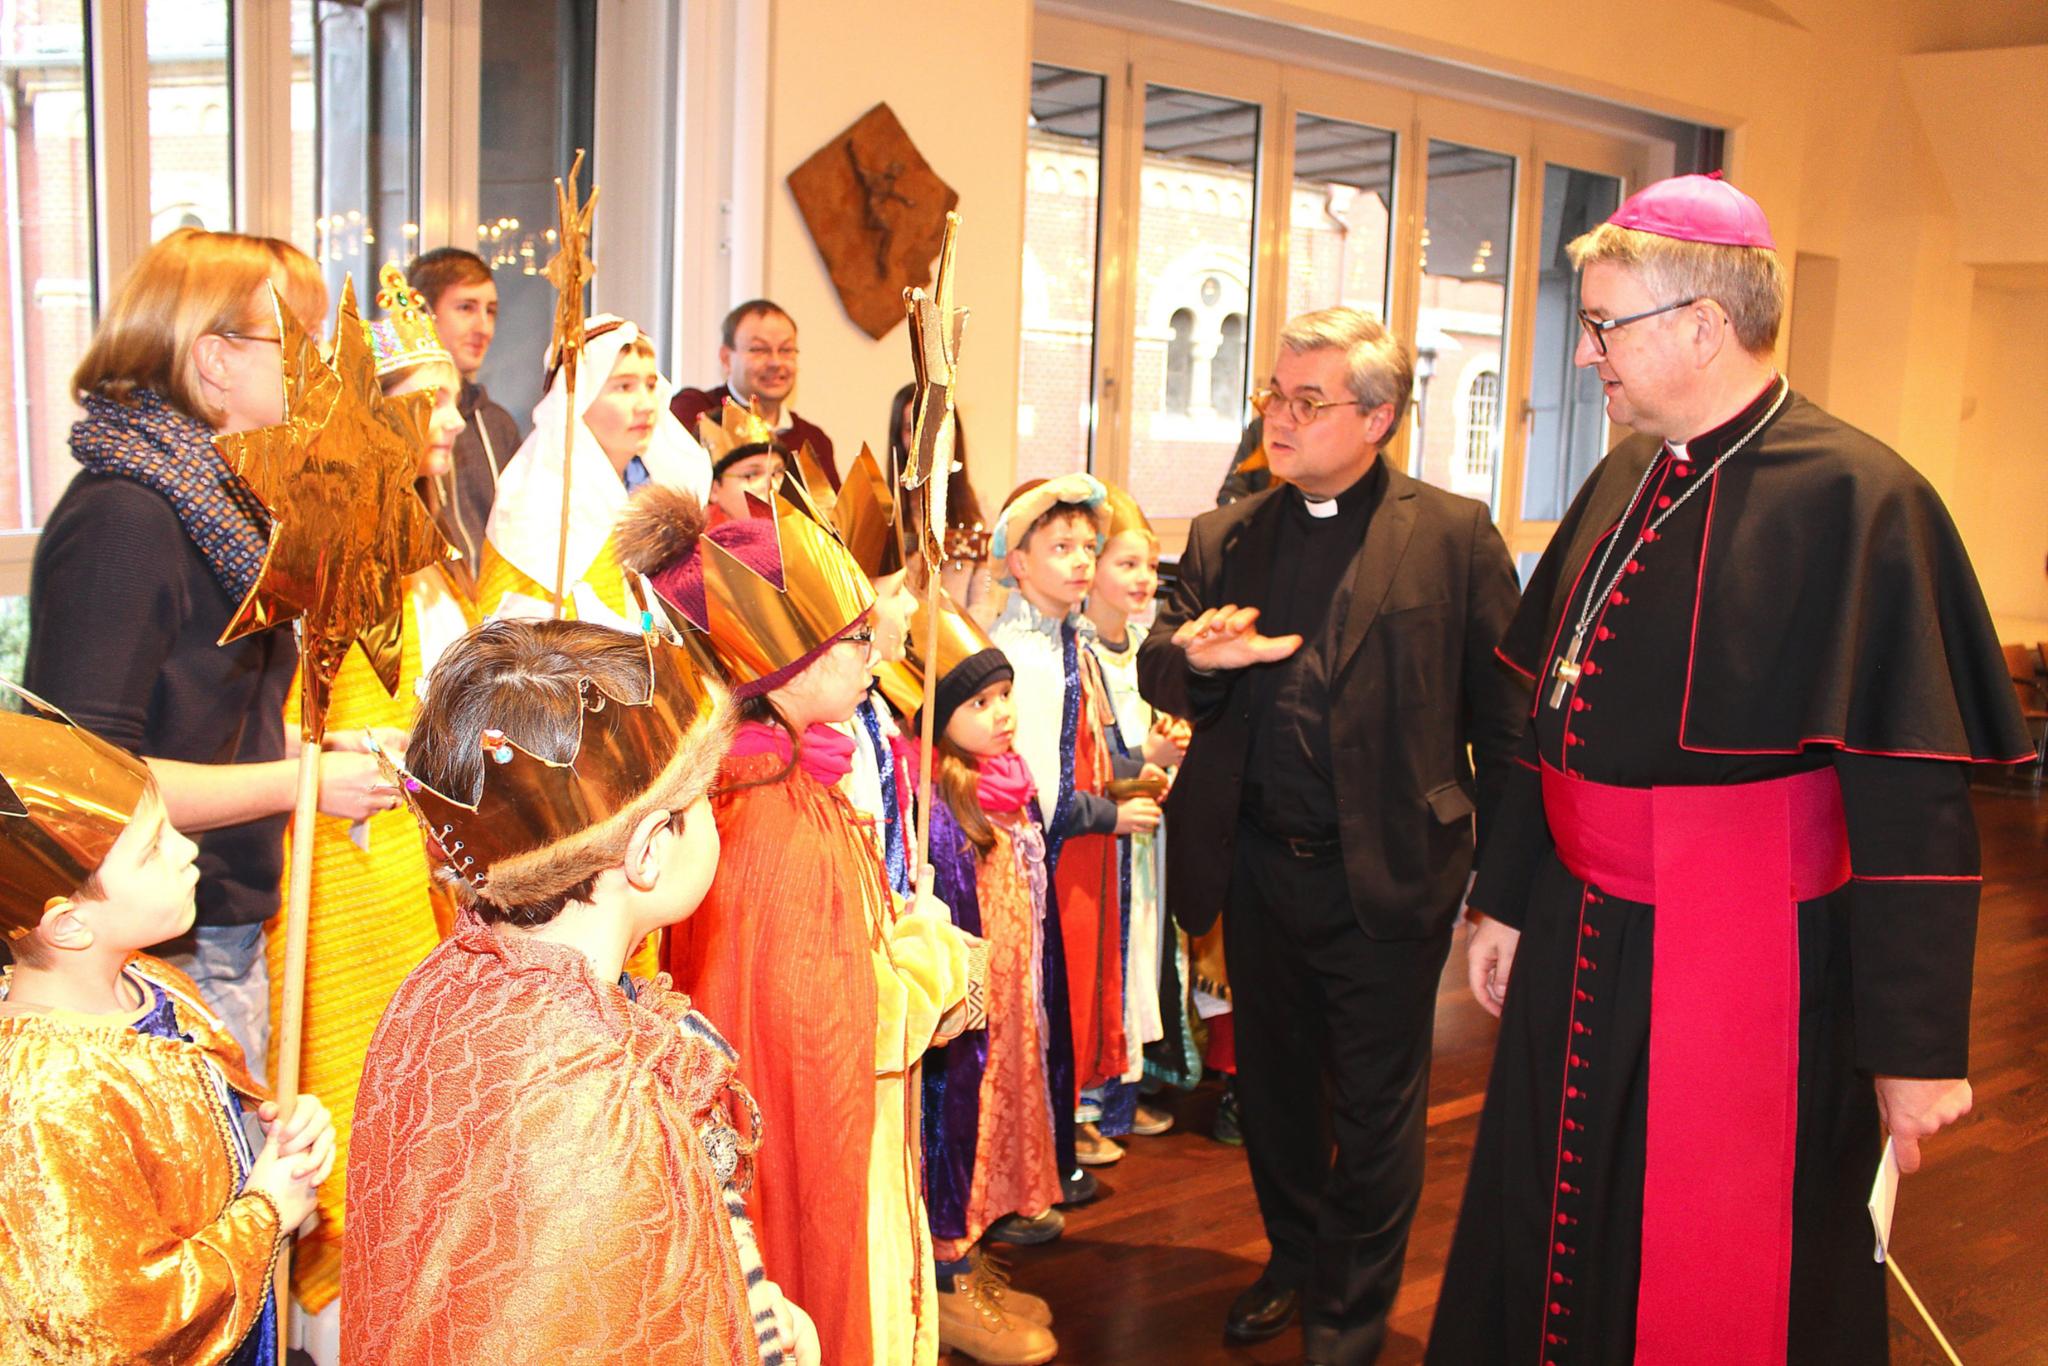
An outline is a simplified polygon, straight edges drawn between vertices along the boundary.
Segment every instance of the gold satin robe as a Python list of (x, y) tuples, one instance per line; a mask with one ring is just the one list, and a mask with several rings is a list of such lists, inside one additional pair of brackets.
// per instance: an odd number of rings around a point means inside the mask
[(262, 1197), (239, 1195), (240, 1164), (209, 1063), (251, 1104), (269, 1095), (248, 1073), (239, 1048), (183, 973), (142, 956), (126, 970), (166, 988), (189, 1043), (141, 1035), (125, 1019), (14, 1007), (0, 1001), (0, 1365), (209, 1366), (230, 1356), (258, 1322), (283, 1240), (274, 1207)]

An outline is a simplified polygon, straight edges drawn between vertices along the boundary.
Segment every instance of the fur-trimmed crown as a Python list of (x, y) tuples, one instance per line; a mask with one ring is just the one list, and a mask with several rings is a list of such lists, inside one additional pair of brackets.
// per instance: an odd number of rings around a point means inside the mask
[(636, 696), (617, 696), (587, 677), (579, 685), (583, 708), (575, 753), (564, 763), (532, 755), (495, 728), (482, 731), (483, 776), (477, 797), (471, 802), (435, 790), (381, 753), (379, 757), (427, 835), (430, 851), (466, 886), (498, 905), (517, 905), (560, 893), (617, 857), (616, 845), (649, 811), (685, 807), (708, 791), (730, 737), (730, 702), (723, 687), (695, 663), (687, 650), (662, 640), (651, 627), (643, 636), (648, 662), (648, 686)]
[(64, 712), (16, 685), (0, 679), (0, 688), (18, 698), (24, 710), (0, 710), (0, 940), (15, 940), (37, 926), (51, 899), (71, 897), (98, 869), (130, 821), (152, 779), (144, 763), (76, 724)]
[(768, 504), (753, 501), (754, 517), (727, 521), (693, 535), (682, 522), (689, 512), (673, 499), (649, 502), (645, 489), (631, 502), (614, 535), (622, 567), (647, 576), (677, 630), (705, 632), (720, 668), (742, 698), (774, 689), (841, 637), (875, 605), (870, 579), (842, 544), (835, 529), (807, 498), (800, 483), (791, 483)]

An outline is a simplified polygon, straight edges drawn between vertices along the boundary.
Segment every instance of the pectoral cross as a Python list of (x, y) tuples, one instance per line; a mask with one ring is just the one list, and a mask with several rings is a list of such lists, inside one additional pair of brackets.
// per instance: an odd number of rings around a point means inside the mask
[(1581, 628), (1574, 632), (1564, 653), (1558, 659), (1554, 669), (1555, 682), (1549, 698), (1549, 705), (1553, 710), (1561, 707), (1568, 690), (1579, 682), (1583, 667), (1579, 659), (1584, 642), (1585, 631)]

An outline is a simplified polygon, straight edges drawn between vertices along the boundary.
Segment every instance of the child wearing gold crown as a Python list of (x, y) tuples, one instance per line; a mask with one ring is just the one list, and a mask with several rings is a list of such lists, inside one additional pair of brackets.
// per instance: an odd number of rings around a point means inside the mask
[(892, 892), (877, 841), (845, 793), (854, 740), (834, 727), (852, 717), (869, 686), (873, 584), (827, 525), (778, 494), (770, 513), (705, 529), (693, 509), (659, 493), (637, 501), (619, 532), (623, 563), (647, 574), (672, 615), (703, 635), (741, 698), (741, 720), (715, 803), (724, 854), (703, 911), (671, 936), (669, 962), (678, 984), (735, 1035), (745, 1078), (772, 1132), (789, 1138), (762, 1156), (757, 1207), (765, 1266), (815, 1315), (826, 1360), (928, 1366), (937, 1355), (936, 1293), (917, 1161), (914, 1069), (968, 994), (970, 945), (937, 902), (909, 903)]
[(394, 770), (466, 908), (455, 932), (405, 980), (372, 1040), (356, 1117), (343, 1260), (343, 1353), (360, 1364), (573, 1360), (775, 1363), (817, 1360), (807, 1318), (760, 1275), (744, 1200), (761, 1131), (729, 1043), (668, 984), (621, 975), (630, 946), (694, 911), (718, 861), (718, 838), (705, 795), (730, 737), (726, 697), (678, 647), (590, 622), (489, 622), (452, 647), (430, 680), (401, 773)]
[[(195, 914), (196, 846), (173, 829), (150, 769), (23, 692), (24, 712), (0, 711), (0, 929), (15, 962), (0, 978), (0, 1320), (5, 1359), (93, 1366), (115, 1360), (270, 1366), (277, 1354), (277, 1317), (271, 1290), (275, 1260), (334, 1164), (334, 1128), (318, 1100), (302, 1095), (286, 1124), (247, 1069), (239, 1046), (183, 973), (139, 951), (189, 930)], [(254, 1106), (269, 1132), (261, 1151), (253, 1151), (241, 1119), (244, 1106)]]
[[(315, 1353), (339, 1331), (333, 1307), (339, 1288), (345, 1173), (358, 1083), (372, 1032), (397, 986), (440, 939), (426, 856), (410, 815), (397, 807), (352, 825), (332, 817), (315, 823), (300, 1072), (307, 1086), (327, 1098), (336, 1122), (338, 1170), (320, 1191), (318, 1224), (297, 1243), (292, 1269), (294, 1295), (308, 1316), (300, 1325)], [(469, 629), (471, 609), (447, 570), (436, 564), (409, 577), (402, 602), (400, 687), (387, 693), (360, 647), (351, 647), (331, 688), (327, 725), (330, 734), (378, 732), (386, 744), (401, 742), (417, 704), (415, 688), (447, 645)], [(417, 472), (421, 488), (447, 470), (450, 452), (465, 423), (455, 404), (460, 380), (419, 295), (412, 291), (395, 265), (385, 265), (377, 298), (386, 316), (365, 326), (381, 390), (390, 397), (421, 391), (435, 396)], [(267, 941), (272, 1017), (281, 1018), (286, 936), (274, 930)], [(288, 729), (297, 729), (299, 689), (293, 688), (286, 707)], [(269, 1065), (276, 1076), (276, 1035), (272, 1035)]]
[(767, 504), (789, 471), (792, 455), (779, 439), (772, 425), (755, 407), (743, 408), (727, 396), (721, 406), (704, 412), (697, 420), (697, 436), (711, 462), (712, 480), (708, 510), (712, 522), (751, 517), (750, 498)]
[(1012, 1288), (979, 1244), (999, 1224), (1009, 1225), (1008, 1241), (1043, 1242), (1060, 1234), (1062, 1192), (1052, 1129), (1043, 984), (1047, 936), (1057, 942), (1058, 924), (1047, 921), (1045, 849), (1032, 775), (1012, 744), (1016, 724), (1010, 661), (949, 597), (942, 597), (936, 662), (926, 662), (929, 621), (922, 606), (912, 624), (910, 658), (883, 674), (883, 687), (907, 712), (917, 713), (929, 698), (937, 740), (931, 842), (935, 895), (948, 906), (955, 924), (989, 944), (986, 1020), (928, 1057), (923, 1077), (925, 1179), (940, 1288), (940, 1335), (944, 1345), (982, 1362), (1027, 1366), (1052, 1359), (1057, 1350), (1045, 1301)]

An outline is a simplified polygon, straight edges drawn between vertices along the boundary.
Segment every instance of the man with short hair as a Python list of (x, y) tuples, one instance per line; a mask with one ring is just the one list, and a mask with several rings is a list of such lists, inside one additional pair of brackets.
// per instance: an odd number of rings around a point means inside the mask
[(1457, 1366), (1515, 1362), (1836, 1363), (1887, 1359), (1885, 1283), (1864, 1206), (1888, 1131), (1904, 1172), (1919, 1166), (1919, 1142), (1970, 1110), (1966, 1055), (1980, 861), (1966, 765), (2032, 757), (1975, 575), (1936, 493), (1899, 455), (1792, 392), (1772, 361), (1785, 298), (1784, 272), (1761, 207), (1718, 177), (1684, 176), (1650, 185), (1567, 250), (1582, 274), (1578, 364), (1598, 374), (1611, 421), (1634, 429), (1592, 474), (1553, 536), (1499, 652), (1535, 685), (1534, 703), (1475, 885), (1467, 975), (1480, 1004), (1503, 1020), (1462, 1211), (1438, 1301), (1429, 1360)]
[(1245, 1344), (1280, 1334), (1300, 1307), (1306, 1357), (1319, 1362), (1370, 1363), (1382, 1349), (1421, 1186), (1435, 992), (1474, 852), (1474, 814), (1482, 837), (1526, 708), (1526, 693), (1494, 663), (1493, 652), (1518, 600), (1512, 564), (1485, 505), (1418, 482), (1381, 457), (1411, 399), (1408, 348), (1362, 311), (1338, 308), (1302, 315), (1283, 328), (1271, 379), (1256, 397), (1275, 484), (1194, 519), (1174, 588), (1139, 653), (1140, 691), (1154, 707), (1194, 722), (1167, 826), (1168, 883), (1177, 920), (1193, 936), (1222, 918), (1233, 999), (1241, 1124), (1271, 1256), (1264, 1273), (1230, 1306), (1224, 1337)]
[(795, 453), (808, 443), (835, 491), (840, 481), (829, 436), (786, 406), (797, 382), (799, 356), (796, 325), (788, 313), (770, 299), (752, 299), (734, 308), (723, 320), (719, 359), (726, 372), (724, 382), (708, 389), (681, 389), (671, 401), (671, 410), (689, 432), (696, 433), (698, 419), (707, 412), (716, 415), (728, 397), (743, 407), (753, 404), (776, 429), (778, 443)]
[(452, 246), (425, 252), (408, 265), (407, 280), (424, 297), (440, 338), (456, 364), (462, 383), (457, 404), (467, 424), (453, 447), (450, 471), (434, 478), (436, 519), (445, 536), (464, 555), (462, 575), (473, 591), (499, 475), (520, 445), (521, 432), (511, 413), (491, 400), (477, 378), (494, 338), (499, 298), (490, 267), (476, 254)]

